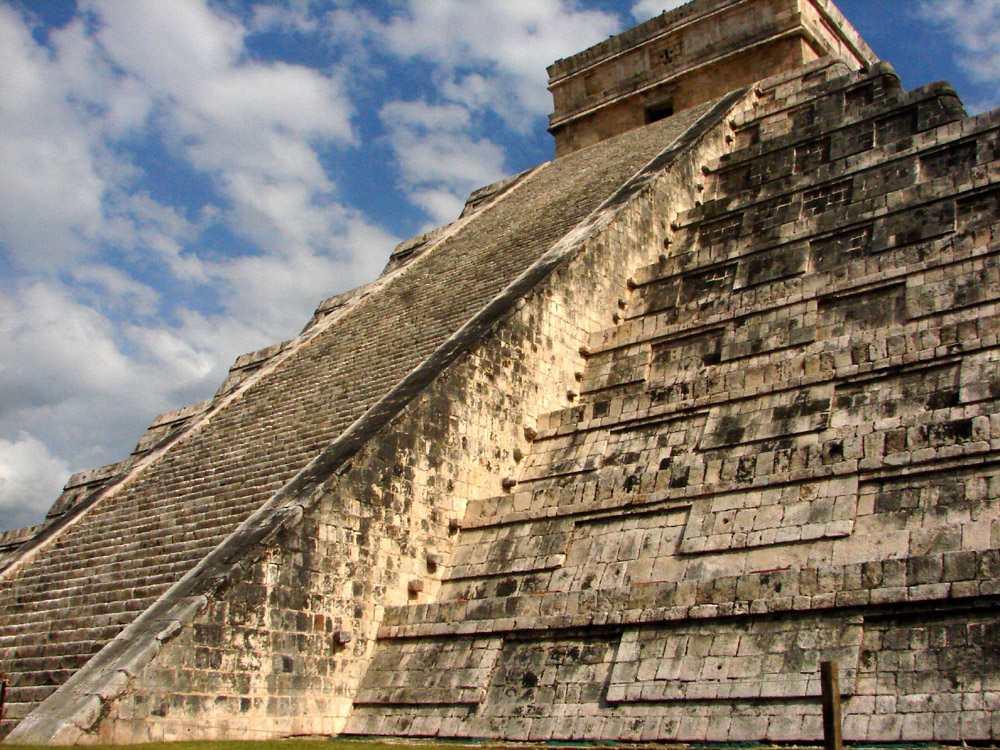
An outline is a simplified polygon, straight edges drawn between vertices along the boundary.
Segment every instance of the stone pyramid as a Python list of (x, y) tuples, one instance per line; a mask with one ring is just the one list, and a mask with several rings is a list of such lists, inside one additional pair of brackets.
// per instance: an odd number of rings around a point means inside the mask
[(378, 281), (322, 303), (300, 337), (240, 358), (213, 400), (156, 419), (128, 461), (73, 478), (42, 528), (8, 537), (0, 575), (0, 669), (10, 676), (3, 728), (10, 742), (81, 743), (336, 733), (525, 740), (815, 741), (820, 737), (819, 662), (838, 662), (847, 740), (1000, 740), (1000, 264), (1000, 111), (969, 118), (946, 83), (907, 92), (827, 0), (698, 0), (551, 67), (557, 160), (474, 193), (458, 222), (399, 246)]

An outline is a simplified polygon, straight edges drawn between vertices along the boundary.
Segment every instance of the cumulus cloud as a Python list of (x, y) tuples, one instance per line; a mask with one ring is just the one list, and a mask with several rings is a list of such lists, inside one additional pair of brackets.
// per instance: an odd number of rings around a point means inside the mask
[(633, 3), (631, 10), (631, 15), (638, 21), (644, 21), (658, 15), (666, 11), (672, 10), (685, 4), (691, 0), (639, 0)]
[[(69, 473), (66, 463), (51, 454), (42, 442), (28, 434), (22, 434), (13, 440), (0, 439), (0, 528), (15, 528), (37, 522), (58, 495)], [(40, 498), (49, 498), (45, 502)]]
[(456, 219), (468, 193), (480, 186), (494, 182), (504, 176), (504, 150), (488, 138), (474, 136), (471, 114), (464, 106), (454, 103), (433, 106), (424, 101), (395, 101), (382, 108), (381, 117), (390, 135), (390, 140), (402, 173), (402, 185), (410, 200), (422, 208), (432, 219), (435, 226)]
[(510, 2), (506, 0), (408, 0), (403, 11), (384, 23), (372, 23), (370, 29), (394, 55), (430, 61), (434, 64), (442, 94), (474, 111), (488, 107), (502, 117), (510, 128), (525, 132), (534, 127), (534, 118), (547, 113), (552, 105), (546, 87), (546, 67), (558, 58), (571, 54), (620, 30), (620, 21), (617, 16), (597, 11), (583, 10), (567, 0), (535, 0), (531, 2)]
[[(994, 91), (1000, 83), (1000, 5), (994, 0), (922, 0), (919, 6), (919, 13), (925, 18), (945, 27), (959, 50), (957, 61), (973, 81), (990, 87)], [(1000, 106), (1000, 97), (995, 94), (980, 101), (967, 102), (971, 110), (980, 110)]]
[(0, 215), (0, 237), (9, 256), (22, 265), (37, 267), (49, 263), (57, 256), (74, 257), (86, 251), (88, 242), (99, 232), (102, 215), (102, 200), (108, 187), (101, 173), (101, 153), (68, 97), (70, 85), (66, 75), (31, 38), (30, 31), (12, 9), (0, 6), (0, 66), (4, 71), (4, 85), (0, 87), (0, 125), (4, 134), (0, 141)]
[[(545, 65), (621, 30), (619, 15), (583, 9), (575, 0), (407, 0), (385, 5), (379, 17), (362, 3), (256, 0), (78, 0), (73, 17), (57, 28), (35, 20), (30, 2), (17, 9), (0, 4), (0, 164), (0, 264), (7, 272), (0, 281), (0, 497), (0, 524), (36, 517), (53, 501), (68, 473), (123, 459), (152, 416), (211, 395), (235, 356), (295, 334), (320, 299), (373, 279), (398, 238), (349, 202), (334, 166), (362, 144), (359, 106), (371, 107), (366, 135), (377, 125), (394, 160), (398, 189), (435, 225), (455, 219), (468, 192), (509, 173), (506, 139), (520, 139), (542, 125), (551, 105), (546, 89)], [(286, 47), (302, 40), (329, 52), (322, 64), (285, 62), (261, 52), (260, 39), (278, 34)], [(411, 66), (421, 71), (419, 91), (401, 91), (373, 105), (370, 87)]]
[[(320, 299), (374, 278), (398, 238), (341, 201), (335, 177), (323, 161), (330, 153), (355, 147), (354, 108), (343, 76), (335, 64), (321, 68), (255, 58), (249, 42), (268, 21), (206, 0), (80, 0), (78, 14), (65, 25), (38, 33), (30, 13), (0, 5), (0, 133), (0, 262), (9, 270), (0, 292), (0, 526), (36, 520), (54, 499), (69, 473), (122, 459), (155, 414), (211, 395), (235, 356), (296, 333)], [(147, 152), (201, 184), (202, 197), (179, 199), (149, 189)], [(242, 243), (235, 249), (220, 248), (204, 238), (223, 229)]]
[(329, 16), (330, 29), (342, 34), (348, 28), (368, 41), (369, 46), (400, 61), (418, 61), (433, 68), (428, 91), (422, 98), (387, 102), (380, 114), (401, 173), (400, 186), (410, 202), (423, 210), (434, 226), (456, 219), (469, 192), (507, 175), (505, 148), (485, 120), (489, 115), (518, 137), (538, 127), (551, 108), (545, 69), (552, 62), (620, 30), (620, 19), (613, 14), (582, 9), (569, 0), (537, 0), (531, 3), (502, 0), (409, 0), (385, 21), (363, 11), (342, 9)]
[[(290, 242), (300, 249), (310, 246), (288, 219), (289, 211), (308, 210), (313, 194), (328, 194), (334, 187), (320, 162), (316, 143), (351, 144), (355, 139), (350, 120), (353, 110), (340, 78), (311, 69), (279, 62), (261, 63), (246, 59), (246, 41), (251, 30), (232, 17), (216, 14), (201, 0), (133, 0), (125, 4), (114, 0), (90, 0), (90, 7), (103, 21), (95, 40), (126, 77), (137, 82), (159, 106), (156, 113), (172, 151), (196, 169), (210, 176), (234, 206), (232, 227), (269, 249)], [(277, 192), (284, 200), (272, 200)]]
[[(51, 451), (80, 470), (122, 459), (146, 424), (157, 413), (179, 405), (195, 391), (202, 392), (221, 378), (223, 370), (217, 356), (222, 347), (211, 349), (192, 339), (182, 328), (176, 334), (167, 329), (117, 325), (91, 306), (76, 301), (67, 289), (59, 285), (37, 282), (0, 296), (0, 439), (15, 440), (23, 431), (44, 441)], [(170, 349), (156, 347), (157, 338), (171, 337), (184, 344)]]

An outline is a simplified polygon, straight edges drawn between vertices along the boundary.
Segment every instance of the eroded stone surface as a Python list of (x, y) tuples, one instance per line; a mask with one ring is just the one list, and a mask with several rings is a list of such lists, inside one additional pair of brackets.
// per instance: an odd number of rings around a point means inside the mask
[(732, 116), (735, 150), (711, 165), (700, 204), (674, 215), (666, 251), (657, 263), (634, 271), (618, 324), (590, 337), (579, 403), (539, 420), (536, 440), (510, 493), (471, 504), (436, 605), (389, 609), (381, 632), (380, 655), (411, 647), (430, 655), (443, 642), (496, 649), (501, 655), (478, 706), (401, 707), (388, 700), (358, 707), (347, 727), (361, 733), (494, 736), (516, 739), (819, 740), (819, 661), (832, 658), (840, 663), (847, 739), (890, 741), (996, 738), (1000, 674), (990, 656), (998, 647), (998, 428), (996, 376), (999, 223), (994, 204), (1000, 121), (996, 114), (964, 120), (949, 89), (935, 85), (906, 94), (885, 66), (864, 74), (822, 69), (761, 84), (758, 104)]
[[(4, 538), (9, 565), (0, 575), (0, 659), (11, 680), (5, 728), (22, 742), (99, 742), (340, 733), (551, 739), (802, 741), (821, 737), (817, 664), (832, 657), (840, 663), (847, 740), (995, 740), (1000, 738), (1000, 520), (1000, 317), (1000, 113), (967, 118), (951, 88), (937, 84), (906, 93), (892, 70), (825, 58), (475, 192), (458, 222), (400, 246), (379, 281), (322, 303), (300, 337), (241, 357), (212, 401), (157, 418), (128, 462), (74, 477), (50, 523), (33, 534)], [(745, 4), (703, 0), (696, 9)]]

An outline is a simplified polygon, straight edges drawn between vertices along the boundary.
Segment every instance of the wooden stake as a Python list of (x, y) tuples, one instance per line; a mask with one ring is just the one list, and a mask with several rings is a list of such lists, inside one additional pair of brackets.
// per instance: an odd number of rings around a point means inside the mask
[(821, 663), (822, 706), (823, 710), (824, 740), (824, 750), (843, 750), (842, 731), (841, 700), (839, 685), (839, 673), (837, 661), (826, 661)]

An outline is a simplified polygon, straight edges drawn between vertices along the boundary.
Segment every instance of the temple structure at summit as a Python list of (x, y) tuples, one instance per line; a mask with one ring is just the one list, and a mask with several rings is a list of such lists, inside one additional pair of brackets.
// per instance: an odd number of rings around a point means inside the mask
[(829, 0), (696, 0), (549, 67), (557, 159), (475, 192), (456, 222), (400, 245), (377, 281), (321, 303), (299, 337), (239, 358), (214, 398), (156, 419), (128, 460), (75, 476), (40, 527), (7, 534), (0, 555), (0, 668), (9, 682), (2, 729), (8, 742), (53, 744), (314, 735), (703, 742), (814, 742), (821, 738), (820, 662), (838, 664), (847, 741), (1000, 741), (1000, 111), (968, 117), (952, 87), (940, 82), (908, 92)]

